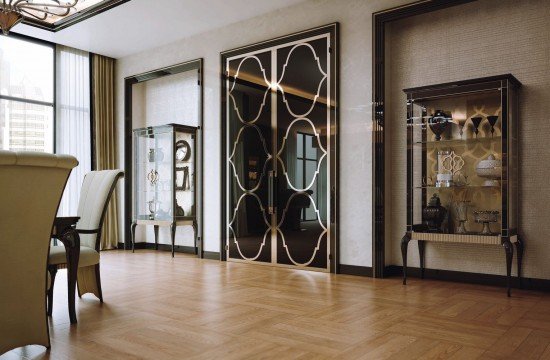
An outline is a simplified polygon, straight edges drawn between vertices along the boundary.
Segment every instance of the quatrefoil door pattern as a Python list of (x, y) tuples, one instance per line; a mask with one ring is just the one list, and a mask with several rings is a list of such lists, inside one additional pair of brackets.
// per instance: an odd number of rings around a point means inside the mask
[(329, 271), (335, 267), (336, 237), (335, 227), (336, 209), (336, 93), (335, 41), (337, 25), (326, 27), (222, 54), (224, 69), (223, 109), (225, 140), (225, 246), (226, 258), (233, 261), (258, 262), (273, 265), (323, 271)]

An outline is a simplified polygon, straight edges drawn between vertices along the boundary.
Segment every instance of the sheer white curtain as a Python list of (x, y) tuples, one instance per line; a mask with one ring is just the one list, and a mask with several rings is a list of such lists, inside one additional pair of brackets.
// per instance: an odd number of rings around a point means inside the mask
[(72, 172), (64, 192), (59, 211), (59, 216), (74, 216), (77, 212), (79, 196), (84, 175), (91, 170), (91, 133), (90, 110), (90, 68), (89, 53), (80, 50), (58, 45), (56, 49), (56, 153), (73, 155), (78, 159), (79, 165)]

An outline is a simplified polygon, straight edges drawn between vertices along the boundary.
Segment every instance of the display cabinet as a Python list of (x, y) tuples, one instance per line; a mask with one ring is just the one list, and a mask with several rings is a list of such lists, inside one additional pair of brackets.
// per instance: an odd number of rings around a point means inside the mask
[(407, 230), (401, 242), (403, 262), (403, 284), (407, 282), (407, 249), (410, 240), (418, 240), (421, 276), (424, 276), (424, 257), (425, 241), (503, 246), (505, 252), (508, 292), (509, 296), (514, 243), (517, 249), (518, 263), (518, 276), (521, 282), (521, 271), (523, 244), (518, 234), (518, 90), (522, 84), (510, 74), (492, 77), (406, 89), (407, 106)]
[(154, 225), (155, 246), (158, 250), (158, 236), (159, 226), (170, 226), (171, 230), (172, 256), (174, 256), (175, 237), (176, 227), (188, 225), (193, 227), (196, 247), (197, 227), (197, 165), (197, 133), (200, 128), (174, 124), (136, 129), (133, 132), (134, 158), (133, 183), (133, 220), (131, 228), (132, 234), (132, 251), (135, 246), (135, 229), (137, 225)]

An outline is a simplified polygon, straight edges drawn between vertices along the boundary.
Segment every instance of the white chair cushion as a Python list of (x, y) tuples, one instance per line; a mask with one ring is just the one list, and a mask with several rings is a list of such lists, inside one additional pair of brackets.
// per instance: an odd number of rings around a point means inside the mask
[[(84, 267), (98, 264), (100, 260), (100, 254), (93, 249), (85, 246), (81, 246), (80, 249), (79, 263), (79, 267)], [(49, 262), (48, 260), (49, 265), (57, 265), (66, 263), (66, 252), (64, 246), (50, 246)]]

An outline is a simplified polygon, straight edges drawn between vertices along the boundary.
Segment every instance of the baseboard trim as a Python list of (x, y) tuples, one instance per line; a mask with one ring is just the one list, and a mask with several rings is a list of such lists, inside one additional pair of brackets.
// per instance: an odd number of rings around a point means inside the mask
[(219, 252), (203, 251), (203, 258), (205, 259), (216, 260), (220, 260), (220, 254)]
[[(506, 276), (500, 275), (476, 273), (446, 270), (432, 269), (425, 269), (424, 277), (428, 279), (467, 283), (483, 285), (506, 287)], [(550, 280), (530, 278), (522, 278), (522, 289), (541, 291), (550, 291)], [(385, 268), (385, 277), (398, 276), (402, 276), (402, 266), (391, 265)], [(421, 278), (420, 268), (416, 267), (407, 267), (407, 277)], [(512, 287), (519, 288), (519, 279), (516, 277), (512, 277)]]
[(340, 264), (338, 269), (338, 273), (340, 274), (351, 275), (368, 277), (372, 277), (373, 276), (373, 272), (372, 267), (359, 266), (353, 265)]
[[(174, 252), (192, 254), (197, 254), (196, 248), (195, 247), (189, 246), (175, 245), (174, 250)], [(145, 249), (154, 250), (157, 246), (153, 243), (136, 243), (134, 247), (134, 249)], [(161, 251), (167, 251), (171, 252), (172, 250), (172, 246), (167, 244), (158, 244), (158, 250)]]

